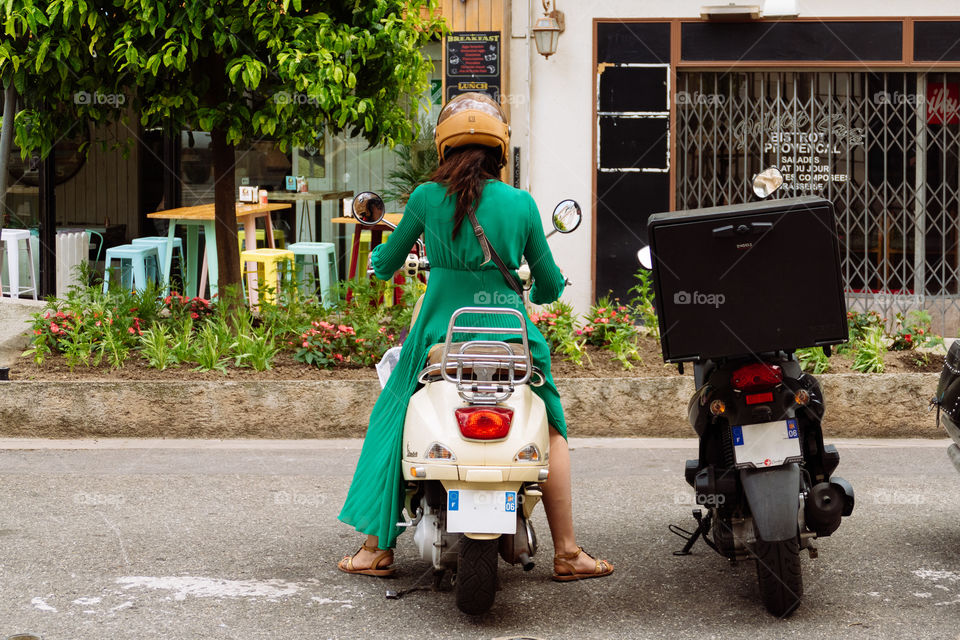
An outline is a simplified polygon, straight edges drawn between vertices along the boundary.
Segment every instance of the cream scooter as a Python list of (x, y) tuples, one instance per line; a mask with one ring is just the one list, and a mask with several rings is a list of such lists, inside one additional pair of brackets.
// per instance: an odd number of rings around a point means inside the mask
[[(408, 403), (403, 436), (403, 474), (406, 485), (405, 505), (406, 521), (398, 525), (414, 529), (414, 543), (422, 558), (433, 567), (437, 585), (447, 569), (453, 571), (457, 607), (472, 616), (488, 611), (493, 604), (497, 587), (498, 555), (507, 562), (531, 570), (538, 543), (530, 517), (542, 494), (538, 484), (548, 478), (549, 434), (545, 405), (531, 388), (543, 384), (544, 376), (532, 363), (524, 314), (512, 308), (478, 307), (459, 308), (450, 319), (444, 342), (432, 346), (418, 380), (421, 385)], [(378, 195), (367, 192), (354, 198), (354, 216), (363, 224), (383, 223), (384, 204)], [(565, 199), (554, 211), (553, 222), (556, 232), (569, 233), (576, 229), (582, 218), (578, 203)], [(410, 278), (430, 268), (425, 258), (411, 253), (403, 270)], [(471, 315), (502, 315), (506, 328), (472, 326)], [(453, 341), (455, 335), (483, 333), (502, 336), (502, 340)], [(529, 269), (520, 271), (529, 285)]]

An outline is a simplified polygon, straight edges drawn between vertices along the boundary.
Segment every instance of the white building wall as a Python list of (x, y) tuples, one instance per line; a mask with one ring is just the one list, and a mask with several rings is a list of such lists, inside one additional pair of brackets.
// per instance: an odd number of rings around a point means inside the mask
[[(522, 186), (532, 192), (540, 208), (545, 228), (550, 229), (550, 214), (555, 204), (565, 198), (574, 198), (582, 205), (584, 216), (583, 226), (574, 233), (566, 236), (556, 235), (550, 239), (551, 248), (561, 268), (573, 283), (562, 296), (582, 313), (592, 301), (592, 269), (593, 163), (593, 87), (593, 19), (697, 18), (703, 5), (726, 4), (721, 0), (684, 0), (673, 2), (645, 0), (607, 0), (589, 1), (559, 0), (556, 7), (565, 14), (565, 31), (560, 37), (557, 53), (548, 59), (536, 53), (532, 38), (528, 38), (530, 21), (542, 14), (541, 0), (513, 1), (510, 61), (510, 93), (505, 97), (511, 103), (512, 145), (522, 148)], [(942, 0), (852, 0), (845, 2), (830, 0), (797, 0), (799, 17), (960, 16), (960, 5)]]

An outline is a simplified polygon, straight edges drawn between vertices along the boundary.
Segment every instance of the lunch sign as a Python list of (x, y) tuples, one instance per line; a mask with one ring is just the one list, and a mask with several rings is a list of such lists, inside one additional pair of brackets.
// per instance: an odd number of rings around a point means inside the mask
[(500, 31), (492, 32), (457, 32), (449, 34), (446, 39), (445, 61), (446, 99), (448, 100), (460, 94), (470, 92), (479, 92), (487, 94), (496, 101), (500, 101), (501, 70), (500, 59)]

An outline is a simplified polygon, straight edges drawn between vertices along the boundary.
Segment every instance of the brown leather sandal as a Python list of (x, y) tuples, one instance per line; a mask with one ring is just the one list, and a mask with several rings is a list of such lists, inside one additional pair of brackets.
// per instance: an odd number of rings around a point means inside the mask
[[(370, 547), (363, 543), (357, 553), (363, 550), (371, 553), (382, 552), (375, 556), (370, 567), (362, 569), (357, 569), (353, 568), (353, 559), (356, 554), (352, 556), (345, 556), (337, 565), (338, 569), (346, 573), (360, 575), (367, 575), (379, 577), (387, 577), (392, 576), (395, 572), (395, 568), (391, 567), (392, 561), (392, 549), (382, 550), (376, 547)], [(380, 568), (381, 561), (388, 558), (390, 556), (390, 562), (388, 562), (385, 568)]]
[(555, 564), (565, 565), (569, 571), (565, 573), (558, 573), (555, 571), (552, 577), (553, 581), (563, 582), (586, 579), (604, 577), (610, 575), (614, 570), (613, 565), (604, 560), (595, 560), (596, 564), (594, 572), (590, 573), (577, 573), (574, 568), (573, 564), (569, 561), (574, 560), (582, 553), (586, 553), (581, 547), (577, 547), (577, 551), (567, 554), (555, 553), (554, 560)]

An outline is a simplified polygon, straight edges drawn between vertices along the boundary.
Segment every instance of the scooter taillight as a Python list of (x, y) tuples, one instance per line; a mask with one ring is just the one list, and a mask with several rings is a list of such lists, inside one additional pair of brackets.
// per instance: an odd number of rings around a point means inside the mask
[(505, 438), (509, 432), (512, 421), (513, 409), (498, 407), (467, 407), (457, 409), (455, 413), (461, 433), (466, 438), (480, 440), (493, 440)]
[(734, 388), (741, 391), (754, 391), (767, 389), (781, 383), (784, 378), (780, 366), (763, 363), (754, 363), (737, 369), (731, 376), (731, 383)]

